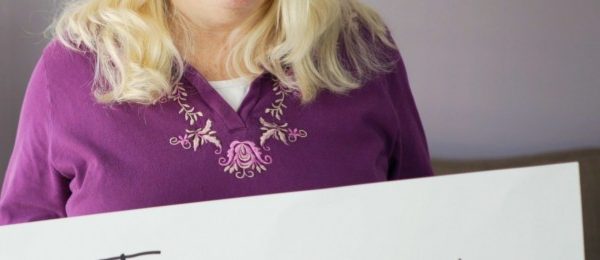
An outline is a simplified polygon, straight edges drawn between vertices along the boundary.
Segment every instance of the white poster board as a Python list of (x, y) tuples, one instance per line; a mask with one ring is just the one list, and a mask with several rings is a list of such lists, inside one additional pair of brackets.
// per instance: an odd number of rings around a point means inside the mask
[[(365, 259), (500, 260), (534, 259), (549, 260), (584, 260), (583, 235), (578, 163), (566, 163), (534, 167), (520, 168), (347, 186), (343, 187), (183, 204), (42, 221), (0, 227), (0, 259), (133, 259), (137, 260), (170, 259), (176, 260), (189, 259), (345, 259)], [(148, 253), (137, 256), (119, 257), (138, 253)]]

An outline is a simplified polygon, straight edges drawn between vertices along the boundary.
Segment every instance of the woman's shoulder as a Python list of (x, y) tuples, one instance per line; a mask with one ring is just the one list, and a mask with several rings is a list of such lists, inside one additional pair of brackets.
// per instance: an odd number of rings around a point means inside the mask
[(47, 75), (51, 81), (61, 80), (67, 77), (71, 78), (74, 77), (89, 77), (94, 70), (94, 54), (90, 51), (84, 48), (78, 49), (73, 49), (65, 45), (57, 38), (52, 38), (45, 46), (42, 51), (42, 54), (40, 58), (43, 62), (47, 71)]
[(43, 63), (44, 73), (48, 83), (49, 91), (55, 95), (59, 95), (63, 97), (69, 93), (78, 94), (77, 89), (82, 90), (89, 91), (94, 77), (95, 57), (93, 53), (84, 49), (80, 50), (71, 49), (65, 45), (57, 38), (52, 38), (44, 47), (38, 62)]
[(92, 52), (87, 49), (83, 47), (77, 49), (73, 49), (73, 48), (66, 45), (59, 39), (56, 37), (52, 37), (48, 42), (43, 49), (42, 54), (44, 56), (47, 58), (51, 58), (55, 61), (60, 61), (73, 60), (79, 58), (84, 58), (88, 59), (92, 57)]

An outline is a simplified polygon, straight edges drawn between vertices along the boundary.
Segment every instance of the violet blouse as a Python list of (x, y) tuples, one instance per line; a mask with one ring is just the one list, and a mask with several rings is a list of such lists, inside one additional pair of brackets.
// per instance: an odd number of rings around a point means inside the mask
[(94, 74), (94, 57), (90, 52), (80, 53), (67, 49), (54, 38), (45, 48), (31, 76), (21, 109), (17, 133), (0, 195), (0, 225), (132, 209), (280, 192), (296, 191), (429, 176), (433, 175), (426, 138), (411, 91), (404, 64), (398, 50), (391, 53), (397, 61), (392, 73), (382, 73), (369, 80), (360, 88), (343, 95), (322, 91), (313, 103), (300, 105), (298, 92), (281, 85), (271, 73), (264, 73), (252, 81), (249, 91), (236, 112), (193, 66), (187, 65), (183, 79), (170, 95), (153, 106), (126, 103), (109, 106), (96, 103), (91, 94), (91, 84)]

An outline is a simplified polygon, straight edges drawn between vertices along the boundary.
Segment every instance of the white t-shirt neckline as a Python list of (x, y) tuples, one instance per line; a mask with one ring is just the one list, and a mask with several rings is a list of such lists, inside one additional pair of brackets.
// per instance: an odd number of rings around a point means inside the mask
[(250, 81), (248, 78), (242, 77), (237, 77), (239, 78), (228, 79), (226, 80), (208, 81), (210, 85), (214, 88), (236, 87), (242, 86), (249, 85)]
[(243, 100), (248, 93), (251, 82), (250, 78), (242, 77), (237, 78), (224, 80), (211, 81), (207, 81), (231, 107), (236, 111), (238, 110)]

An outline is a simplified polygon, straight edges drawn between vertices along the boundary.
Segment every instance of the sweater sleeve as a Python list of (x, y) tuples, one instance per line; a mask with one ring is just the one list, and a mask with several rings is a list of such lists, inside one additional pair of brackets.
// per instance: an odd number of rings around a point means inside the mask
[(12, 152), (9, 160), (0, 195), (0, 225), (13, 224), (54, 218), (65, 217), (65, 204), (70, 194), (69, 181), (53, 168), (51, 159), (53, 138), (52, 134), (51, 103), (48, 86), (49, 82), (46, 73), (45, 60), (48, 54), (48, 47), (46, 47), (42, 55), (38, 60), (28, 82), (21, 107), (15, 140)]
[(410, 86), (405, 65), (398, 49), (392, 51), (390, 57), (394, 58), (395, 64), (391, 73), (387, 74), (388, 91), (391, 101), (394, 113), (397, 119), (397, 126), (398, 130), (395, 137), (389, 163), (388, 180), (404, 179), (420, 177), (433, 176), (434, 174), (431, 163), (426, 136)]

